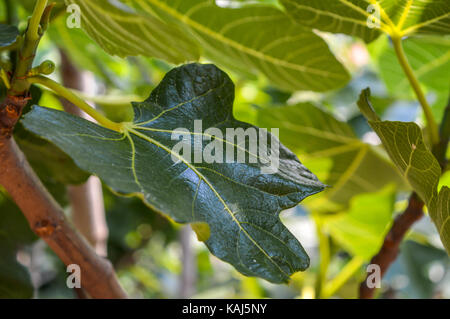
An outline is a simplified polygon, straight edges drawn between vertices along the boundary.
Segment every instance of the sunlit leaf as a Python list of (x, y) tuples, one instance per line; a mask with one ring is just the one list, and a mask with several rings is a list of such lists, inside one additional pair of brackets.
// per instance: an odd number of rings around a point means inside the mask
[[(420, 38), (410, 38), (403, 41), (405, 53), (417, 79), (431, 89), (440, 92), (447, 97), (450, 89), (450, 81), (445, 80), (450, 72), (450, 39), (434, 37), (424, 37)], [(407, 97), (412, 97), (414, 96), (407, 78), (399, 64), (393, 48), (389, 46), (383, 52), (379, 58), (379, 63), (380, 74), (392, 96)]]
[(352, 197), (360, 193), (373, 192), (392, 182), (402, 184), (401, 180), (394, 167), (380, 150), (359, 140), (348, 124), (338, 120), (331, 114), (314, 105), (306, 103), (278, 108), (268, 108), (258, 112), (258, 125), (264, 127), (280, 127), (280, 140), (301, 157), (312, 171), (331, 188), (321, 194), (319, 198), (312, 198), (306, 202), (318, 209), (326, 209), (324, 198), (334, 203), (345, 206)]
[(105, 70), (105, 66), (115, 59), (101, 49), (96, 43), (92, 41), (86, 33), (81, 29), (74, 28), (72, 29), (67, 28), (66, 21), (66, 17), (62, 16), (51, 23), (46, 33), (56, 45), (70, 57), (71, 62), (81, 69), (89, 70), (98, 76), (100, 76), (106, 80), (110, 74), (112, 70)]
[(174, 63), (179, 63), (198, 59), (198, 46), (186, 35), (184, 31), (172, 24), (168, 24), (153, 16), (144, 16), (119, 1), (110, 1), (104, 0), (98, 1), (76, 0), (66, 0), (66, 4), (75, 4), (79, 5), (81, 12), (81, 20), (83, 29), (108, 53), (122, 57), (128, 56), (141, 55), (159, 58)]
[(367, 89), (362, 92), (358, 103), (363, 113), (369, 120), (370, 125), (380, 138), (391, 159), (396, 165), (398, 169), (416, 192), (428, 207), (430, 216), (438, 229), (441, 239), (448, 252), (450, 253), (450, 207), (449, 203), (450, 199), (450, 192), (448, 187), (443, 187), (438, 195), (438, 186), (441, 173), (441, 169), (439, 163), (425, 144), (421, 129), (417, 124), (410, 122), (405, 122), (383, 121), (379, 120), (372, 108), (369, 100), (371, 91)]
[(279, 169), (272, 174), (266, 174), (261, 171), (264, 165), (259, 162), (251, 163), (250, 158), (260, 159), (261, 153), (255, 153), (246, 142), (237, 144), (220, 138), (214, 133), (216, 145), (232, 147), (232, 152), (243, 151), (249, 159), (243, 163), (233, 161), (226, 163), (220, 154), (220, 160), (212, 163), (189, 161), (187, 154), (180, 155), (173, 149), (179, 142), (179, 137), (173, 140), (172, 133), (181, 133), (180, 128), (189, 129), (187, 145), (195, 150), (205, 150), (208, 145), (198, 146), (192, 136), (211, 140), (211, 134), (201, 133), (194, 134), (195, 120), (202, 120), (203, 130), (215, 127), (225, 134), (227, 128), (257, 129), (248, 124), (235, 120), (232, 115), (232, 106), (234, 98), (234, 85), (225, 73), (212, 65), (189, 64), (170, 71), (146, 101), (134, 104), (135, 118), (133, 123), (128, 123), (124, 133), (119, 133), (60, 111), (37, 107), (25, 116), (23, 122), (26, 128), (53, 142), (71, 156), (81, 168), (97, 175), (116, 192), (139, 195), (151, 207), (166, 214), (178, 222), (185, 223), (202, 222), (210, 227), (210, 236), (205, 243), (214, 255), (228, 262), (245, 275), (261, 277), (273, 282), (286, 282), (294, 272), (308, 268), (309, 258), (298, 241), (281, 222), (278, 216), (281, 210), (297, 205), (305, 197), (321, 191), (324, 187), (311, 172), (302, 165), (294, 154), (274, 140), (268, 139), (269, 149), (274, 145), (279, 145)]
[(404, 36), (416, 33), (437, 34), (450, 34), (450, 2), (446, 0), (435, 0), (431, 1), (413, 0), (328, 0), (313, 1), (309, 0), (281, 0), (287, 11), (298, 23), (325, 31), (336, 33), (342, 33), (362, 38), (369, 43), (383, 32), (391, 35), (396, 34)]
[(324, 217), (324, 224), (327, 229), (335, 240), (345, 248), (351, 254), (363, 257), (365, 260), (369, 260), (372, 256), (378, 252), (383, 242), (386, 233), (392, 220), (392, 213), (394, 210), (395, 194), (393, 187), (388, 187), (378, 192), (358, 195), (352, 198), (349, 210), (330, 217)]
[(136, 7), (147, 12), (151, 16), (155, 12), (159, 14), (161, 18), (179, 25), (184, 29), (188, 29), (201, 45), (207, 58), (223, 66), (246, 73), (257, 71), (263, 74), (273, 83), (282, 89), (287, 91), (304, 90), (324, 91), (343, 86), (350, 79), (347, 72), (331, 53), (326, 43), (314, 33), (294, 23), (282, 11), (270, 6), (257, 6), (234, 9), (218, 7), (213, 0), (132, 0)]

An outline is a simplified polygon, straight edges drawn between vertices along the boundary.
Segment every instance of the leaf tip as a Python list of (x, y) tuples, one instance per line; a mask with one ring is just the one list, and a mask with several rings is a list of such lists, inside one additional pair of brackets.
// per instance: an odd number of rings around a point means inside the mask
[(362, 114), (370, 121), (378, 121), (380, 120), (376, 113), (375, 112), (373, 107), (370, 101), (371, 92), (370, 88), (363, 89), (359, 97), (357, 104)]

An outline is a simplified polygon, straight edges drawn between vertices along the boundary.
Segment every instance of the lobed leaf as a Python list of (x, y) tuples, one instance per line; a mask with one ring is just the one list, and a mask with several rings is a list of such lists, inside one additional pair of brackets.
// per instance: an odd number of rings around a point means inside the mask
[[(318, 1), (302, 0), (281, 0), (288, 14), (292, 16), (298, 23), (321, 30), (336, 33), (342, 33), (362, 38), (365, 42), (369, 42), (375, 39), (383, 32), (391, 35), (395, 33), (405, 36), (417, 33), (432, 34), (450, 34), (450, 2), (446, 0), (435, 0), (431, 1), (415, 0), (325, 0)], [(378, 27), (371, 23), (380, 23)]]
[(369, 123), (372, 128), (380, 138), (391, 159), (414, 190), (418, 194), (428, 207), (430, 216), (438, 229), (442, 242), (450, 254), (450, 229), (447, 224), (450, 219), (449, 198), (450, 193), (447, 187), (442, 188), (441, 192), (438, 195), (438, 186), (441, 173), (441, 168), (438, 162), (426, 145), (425, 145), (421, 129), (417, 124), (410, 122), (381, 121), (377, 117), (370, 104), (370, 90), (366, 89), (361, 94), (358, 104), (365, 116), (369, 118)]
[[(405, 53), (417, 79), (429, 88), (441, 93), (447, 97), (450, 89), (450, 82), (445, 80), (450, 72), (450, 39), (438, 37), (422, 37), (420, 38), (409, 38), (404, 40), (403, 45)], [(380, 75), (392, 95), (402, 97), (408, 97), (413, 96), (412, 90), (407, 78), (398, 62), (394, 49), (388, 46), (382, 53), (379, 58), (379, 62)]]
[(32, 298), (33, 294), (33, 287), (29, 272), (26, 268), (17, 261), (17, 253), (15, 245), (0, 231), (0, 248), (2, 252), (2, 258), (0, 258), (0, 298), (4, 299), (8, 298), (15, 299), (23, 298), (24, 299)]
[(185, 32), (172, 24), (167, 24), (160, 19), (154, 16), (143, 16), (128, 6), (118, 1), (113, 2), (105, 0), (98, 1), (76, 0), (66, 0), (66, 4), (75, 4), (79, 6), (81, 11), (81, 20), (83, 29), (107, 52), (112, 55), (117, 55), (121, 57), (141, 55), (159, 58), (176, 64), (181, 63), (186, 61), (197, 60), (199, 56), (198, 48), (193, 40), (190, 37), (186, 36)]
[[(181, 134), (180, 127), (189, 130), (183, 138), (185, 144), (195, 150), (195, 154), (206, 150), (203, 140), (211, 141), (213, 135), (205, 133), (195, 133), (195, 120), (202, 120), (203, 130), (214, 127), (225, 134), (227, 128), (257, 129), (251, 125), (235, 120), (232, 115), (232, 106), (234, 98), (234, 85), (226, 74), (213, 65), (188, 64), (171, 70), (146, 101), (134, 104), (135, 117), (133, 123), (128, 123), (123, 134), (59, 111), (36, 107), (21, 120), (26, 128), (53, 142), (73, 158), (80, 167), (98, 176), (116, 192), (138, 195), (151, 207), (166, 214), (178, 222), (201, 225), (201, 237), (214, 255), (230, 263), (240, 272), (249, 276), (258, 276), (273, 282), (286, 282), (294, 272), (306, 269), (309, 264), (309, 258), (299, 242), (279, 220), (280, 210), (295, 206), (306, 197), (321, 191), (324, 187), (312, 173), (300, 163), (296, 156), (276, 140), (268, 145), (279, 145), (279, 170), (273, 174), (265, 174), (260, 171), (264, 165), (259, 162), (253, 163), (248, 159), (262, 155), (251, 149), (249, 143), (233, 142), (219, 138), (216, 132), (214, 142), (219, 147), (231, 146), (233, 153), (243, 150), (248, 158), (244, 163), (234, 161), (218, 163), (189, 161), (187, 154), (180, 155), (173, 149), (179, 142), (178, 138), (173, 139), (173, 134)], [(200, 138), (200, 145), (192, 137)]]
[(270, 6), (260, 6), (244, 7), (235, 9), (218, 7), (213, 0), (132, 0), (136, 7), (150, 14), (156, 13), (165, 20), (178, 24), (184, 29), (189, 29), (204, 49), (204, 55), (219, 64), (245, 73), (258, 71), (263, 74), (273, 83), (282, 89), (290, 91), (303, 90), (324, 91), (343, 86), (349, 79), (348, 73), (332, 54), (324, 41), (309, 29), (304, 29), (287, 17), (282, 11)]

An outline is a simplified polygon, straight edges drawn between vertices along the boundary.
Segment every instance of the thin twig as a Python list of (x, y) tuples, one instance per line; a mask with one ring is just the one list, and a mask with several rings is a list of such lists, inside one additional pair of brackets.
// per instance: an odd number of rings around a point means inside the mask
[[(424, 204), (418, 196), (414, 192), (409, 199), (408, 206), (405, 211), (396, 218), (389, 232), (386, 236), (383, 244), (378, 254), (374, 256), (370, 262), (370, 264), (374, 264), (380, 266), (381, 278), (385, 275), (390, 266), (395, 260), (399, 252), (399, 247), (405, 235), (414, 223), (423, 217), (423, 208)], [(367, 277), (366, 280), (361, 283), (360, 288), (360, 299), (368, 299), (373, 298), (375, 292), (375, 288), (369, 288), (367, 284), (368, 282)]]

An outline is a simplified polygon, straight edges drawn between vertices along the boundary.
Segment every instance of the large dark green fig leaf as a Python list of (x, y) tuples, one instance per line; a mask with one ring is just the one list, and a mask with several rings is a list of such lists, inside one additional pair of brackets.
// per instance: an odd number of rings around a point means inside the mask
[[(116, 192), (139, 195), (148, 205), (181, 223), (191, 223), (199, 238), (204, 241), (212, 253), (223, 260), (230, 263), (240, 272), (249, 276), (258, 276), (277, 283), (286, 282), (293, 273), (308, 267), (309, 258), (299, 242), (279, 220), (280, 210), (295, 206), (306, 197), (323, 190), (324, 186), (309, 170), (302, 165), (295, 155), (270, 135), (266, 136), (270, 153), (261, 152), (263, 143), (258, 143), (258, 150), (254, 150), (249, 138), (239, 141), (225, 139), (226, 128), (240, 128), (248, 131), (258, 129), (249, 124), (238, 121), (231, 115), (234, 96), (234, 85), (226, 74), (213, 65), (189, 64), (171, 70), (146, 101), (139, 103), (133, 103), (135, 115), (133, 122), (123, 124), (123, 132), (116, 132), (63, 112), (36, 106), (22, 121), (26, 128), (53, 142), (71, 156), (81, 168), (97, 175)], [(195, 157), (202, 152), (206, 153), (214, 143), (217, 162), (195, 161)], [(194, 162), (187, 151), (181, 155), (173, 148), (180, 144), (180, 136), (186, 145), (194, 149)], [(278, 169), (268, 173), (266, 161), (270, 156), (279, 156)], [(239, 151), (245, 155), (246, 161), (230, 161), (229, 154), (239, 155)], [(196, 120), (202, 120), (203, 132), (195, 132)], [(221, 146), (224, 150), (222, 155), (219, 150)], [(224, 152), (227, 146), (231, 152)]]
[(0, 47), (6, 47), (14, 43), (16, 39), (19, 34), (19, 30), (14, 26), (4, 24), (0, 24)]

